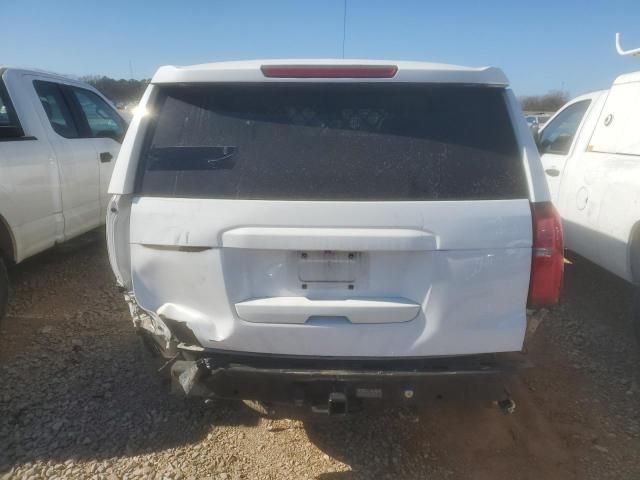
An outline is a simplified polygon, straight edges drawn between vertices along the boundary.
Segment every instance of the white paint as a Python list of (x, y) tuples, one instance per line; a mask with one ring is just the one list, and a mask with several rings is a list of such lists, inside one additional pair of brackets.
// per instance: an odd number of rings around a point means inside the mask
[(407, 229), (379, 228), (373, 229), (327, 228), (245, 227), (230, 230), (222, 233), (221, 247), (229, 248), (292, 250), (326, 250), (349, 251), (406, 251), (435, 250), (437, 241), (433, 234), (423, 231)]
[(53, 130), (34, 88), (33, 81), (38, 80), (79, 87), (92, 91), (109, 103), (101, 94), (87, 84), (54, 74), (38, 71), (6, 68), (1, 76), (26, 136), (36, 138), (31, 140), (5, 139), (0, 140), (0, 216), (10, 231), (14, 244), (15, 254), (13, 260), (19, 262), (55, 244), (85, 232), (104, 223), (108, 199), (107, 188), (114, 162), (100, 163), (99, 152), (110, 151), (115, 159), (120, 145), (112, 139), (85, 138), (69, 139), (63, 138)]
[[(525, 200), (475, 202), (299, 202), (202, 199), (144, 198), (134, 198), (131, 209), (130, 240), (132, 286), (141, 308), (157, 313), (166, 302), (190, 309), (188, 324), (203, 346), (218, 349), (302, 355), (421, 356), (520, 350), (526, 325), (525, 307), (530, 275), (532, 234), (529, 202)], [(425, 232), (439, 239), (434, 250), (362, 250), (353, 291), (343, 283), (310, 283), (305, 290), (299, 277), (299, 252), (282, 243), (282, 249), (225, 247), (223, 233), (248, 227), (291, 228), (313, 231), (329, 228), (333, 238), (344, 238), (335, 231), (392, 229)], [(279, 297), (334, 301), (401, 298), (421, 306), (415, 319), (401, 323), (336, 323), (318, 324), (254, 323), (242, 319), (235, 305), (251, 299)], [(187, 246), (207, 249), (179, 249)]]
[[(377, 82), (443, 82), (506, 86), (507, 80), (499, 69), (480, 69), (411, 62), (340, 60), (270, 61), (228, 62), (187, 67), (164, 67), (159, 70), (140, 105), (149, 115), (135, 115), (121, 150), (109, 190), (119, 196), (115, 222), (110, 222), (109, 246), (112, 263), (120, 282), (133, 290), (139, 306), (158, 318), (169, 318), (186, 323), (203, 347), (238, 351), (321, 356), (396, 357), (470, 354), (521, 350), (526, 324), (526, 303), (530, 277), (532, 234), (530, 202), (550, 199), (537, 153), (513, 93), (507, 93), (510, 114), (521, 150), (530, 192), (528, 199), (484, 201), (275, 201), (136, 197), (133, 190), (138, 157), (159, 83), (189, 82), (290, 81), (264, 78), (259, 67), (265, 64), (398, 65), (398, 73), (393, 79), (371, 79)], [(314, 253), (313, 260), (326, 250), (356, 254), (348, 262), (336, 255), (335, 266), (303, 262), (303, 251)], [(322, 268), (334, 268), (332, 281), (314, 281)], [(322, 79), (302, 79), (302, 82), (326, 82)], [(340, 82), (362, 81), (351, 79), (331, 79)]]
[(640, 224), (640, 145), (637, 134), (640, 130), (640, 71), (618, 77), (609, 91), (600, 91), (578, 97), (567, 104), (546, 124), (543, 130), (550, 127), (557, 116), (566, 108), (579, 101), (590, 100), (591, 104), (579, 126), (567, 156), (545, 154), (541, 157), (544, 168), (557, 167), (561, 174), (556, 178), (546, 177), (551, 187), (556, 193), (553, 199), (562, 218), (567, 247), (628, 281), (634, 281), (631, 269), (630, 243), (634, 228)]
[(624, 56), (640, 56), (640, 48), (628, 49), (623, 49), (621, 45), (620, 37), (620, 33), (616, 33), (615, 38), (616, 44), (616, 48), (619, 55)]
[(246, 300), (235, 304), (235, 308), (239, 318), (250, 322), (275, 324), (279, 323), (294, 324), (303, 324), (313, 317), (343, 317), (350, 322), (356, 324), (398, 323), (415, 319), (420, 309), (420, 305), (405, 299), (393, 298), (376, 298), (312, 299), (305, 297), (272, 297)]
[[(479, 84), (506, 86), (508, 81), (502, 70), (492, 67), (482, 67), (476, 68), (453, 65), (422, 62), (351, 59), (290, 59), (268, 60), (256, 60), (220, 62), (182, 67), (172, 66), (162, 66), (152, 78), (152, 84), (175, 83), (221, 82), (291, 82), (292, 78), (266, 78), (259, 68), (264, 65), (308, 65), (321, 66), (394, 65), (399, 68), (394, 78), (376, 78), (366, 79), (367, 82), (421, 82)], [(342, 78), (332, 78), (331, 83), (362, 81), (362, 79)], [(296, 82), (326, 82), (328, 79), (316, 78), (295, 79)]]
[(548, 188), (544, 179), (544, 174), (538, 151), (523, 113), (519, 102), (511, 89), (507, 89), (507, 104), (510, 117), (513, 124), (517, 140), (522, 152), (522, 160), (528, 184), (531, 202), (545, 202), (550, 201), (550, 196)]

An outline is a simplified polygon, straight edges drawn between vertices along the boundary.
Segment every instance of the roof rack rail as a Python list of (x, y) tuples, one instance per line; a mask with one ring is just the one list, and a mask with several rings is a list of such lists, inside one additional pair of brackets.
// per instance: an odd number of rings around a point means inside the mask
[(624, 56), (640, 56), (640, 48), (631, 49), (629, 50), (625, 50), (621, 47), (620, 40), (620, 33), (616, 33), (616, 48), (619, 55)]

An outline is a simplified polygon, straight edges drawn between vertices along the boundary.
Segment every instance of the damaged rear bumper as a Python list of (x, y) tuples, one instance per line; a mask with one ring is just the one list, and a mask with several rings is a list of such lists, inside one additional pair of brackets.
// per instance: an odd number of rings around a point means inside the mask
[(310, 407), (315, 410), (329, 411), (333, 408), (343, 413), (363, 401), (381, 400), (387, 403), (406, 403), (458, 393), (466, 398), (470, 393), (476, 398), (486, 396), (487, 400), (495, 400), (504, 395), (504, 389), (501, 382), (495, 383), (488, 377), (513, 372), (530, 365), (523, 354), (516, 353), (492, 354), (454, 357), (391, 359), (344, 359), (338, 358), (281, 356), (205, 351), (199, 359), (189, 361), (179, 360), (172, 365), (171, 371), (174, 387), (178, 392), (193, 397), (257, 400), (271, 403)]
[[(348, 357), (323, 357), (237, 352), (204, 348), (183, 323), (149, 314), (138, 307), (132, 294), (128, 298), (135, 326), (153, 352), (168, 360), (162, 369), (170, 369), (174, 392), (191, 397), (254, 400), (278, 404), (305, 406), (325, 410), (333, 403), (354, 405), (374, 399), (393, 404), (454, 397), (494, 400), (504, 397), (504, 377), (530, 365), (525, 354), (518, 352), (440, 357), (403, 357), (399, 358), (375, 357), (364, 358)], [(547, 314), (546, 310), (527, 312), (527, 328), (524, 340), (525, 352), (529, 342)]]

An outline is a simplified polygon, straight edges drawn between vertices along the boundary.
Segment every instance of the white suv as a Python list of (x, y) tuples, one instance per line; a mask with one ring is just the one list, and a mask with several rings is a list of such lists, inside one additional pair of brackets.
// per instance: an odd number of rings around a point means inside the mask
[(183, 67), (164, 66), (155, 75), (130, 126), (117, 161), (109, 191), (114, 195), (108, 215), (108, 244), (112, 267), (131, 307), (135, 325), (165, 357), (173, 359), (172, 376), (186, 394), (328, 405), (329, 411), (346, 412), (348, 400), (397, 395), (390, 382), (405, 389), (400, 398), (413, 397), (413, 386), (428, 375), (498, 371), (501, 356), (481, 354), (521, 351), (527, 325), (527, 308), (557, 303), (564, 269), (560, 220), (551, 204), (538, 154), (517, 101), (501, 70), (410, 62), (288, 60), (231, 62)]

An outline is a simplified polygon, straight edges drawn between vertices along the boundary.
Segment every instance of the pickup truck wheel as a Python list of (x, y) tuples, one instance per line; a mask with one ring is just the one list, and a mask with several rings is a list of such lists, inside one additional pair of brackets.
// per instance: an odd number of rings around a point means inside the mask
[(9, 281), (6, 266), (3, 259), (0, 257), (0, 321), (2, 320), (5, 314), (8, 301), (9, 291)]

